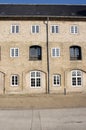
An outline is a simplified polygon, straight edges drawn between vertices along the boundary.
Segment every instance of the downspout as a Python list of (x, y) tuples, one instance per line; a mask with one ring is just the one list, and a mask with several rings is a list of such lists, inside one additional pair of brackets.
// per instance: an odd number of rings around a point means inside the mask
[(3, 84), (4, 86), (3, 90), (3, 94), (5, 94), (6, 89), (5, 88), (5, 73), (3, 77), (4, 77), (4, 83)]
[(48, 28), (49, 17), (47, 17), (47, 21), (45, 22), (46, 26), (46, 40), (47, 52), (47, 66), (48, 78), (48, 87), (47, 92), (49, 95), (50, 91), (50, 72), (49, 59), (49, 37), (48, 33), (49, 35)]
[(64, 72), (64, 95), (66, 95), (66, 80), (65, 82), (66, 78), (65, 80), (66, 76), (66, 72)]

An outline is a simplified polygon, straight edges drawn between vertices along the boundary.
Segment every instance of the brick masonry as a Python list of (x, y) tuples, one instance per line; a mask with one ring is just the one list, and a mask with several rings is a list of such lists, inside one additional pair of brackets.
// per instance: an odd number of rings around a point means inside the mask
[[(1, 50), (0, 71), (0, 93), (46, 93), (48, 90), (48, 81), (47, 60), (47, 56), (46, 35), (46, 26), (44, 21), (42, 20), (36, 20), (34, 19), (33, 21), (29, 20), (28, 21), (22, 20), (1, 20), (0, 23), (0, 42)], [(86, 22), (84, 21), (58, 20), (52, 20), (48, 22), (48, 26), (49, 30), (48, 29), (49, 55), (49, 62), (50, 68), (49, 66), (50, 72), (49, 81), (50, 93), (64, 93), (64, 89), (65, 87), (67, 92), (82, 92), (86, 91)], [(34, 70), (38, 70), (41, 71), (42, 77), (41, 88), (31, 88), (30, 85), (30, 72)], [(38, 45), (42, 47), (42, 60), (38, 61), (30, 61), (29, 58), (29, 47), (32, 45)], [(71, 82), (71, 71), (74, 70), (81, 70), (82, 72), (82, 78), (83, 78), (82, 82), (83, 82), (81, 87), (72, 87)], [(72, 45), (76, 45), (81, 47), (82, 55), (82, 60), (77, 61), (71, 61), (70, 58), (70, 52), (69, 50), (70, 46), (74, 46)], [(61, 76), (61, 83), (60, 87), (55, 87), (53, 86), (52, 77), (53, 74), (60, 74)], [(19, 85), (16, 87), (12, 87), (10, 82), (12, 73), (13, 74), (17, 74), (19, 77)], [(10, 57), (10, 48), (14, 48), (15, 47), (19, 48), (19, 57), (14, 58)], [(55, 47), (60, 48), (60, 57), (54, 58), (52, 57), (51, 53), (51, 49)], [(12, 23), (13, 24), (18, 24), (20, 28), (20, 32), (17, 34), (12, 34), (10, 31)], [(39, 25), (40, 27), (40, 33), (38, 34), (32, 34), (31, 31), (31, 25)], [(59, 25), (59, 33), (57, 34), (51, 34), (50, 29), (51, 25)], [(79, 33), (77, 34), (71, 34), (70, 31), (70, 26), (72, 25), (77, 25), (79, 28)]]

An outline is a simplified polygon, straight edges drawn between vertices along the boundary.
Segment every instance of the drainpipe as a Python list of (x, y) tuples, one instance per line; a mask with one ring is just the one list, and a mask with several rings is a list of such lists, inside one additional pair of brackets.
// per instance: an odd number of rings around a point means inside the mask
[(49, 17), (47, 17), (47, 21), (45, 21), (46, 27), (46, 40), (47, 52), (47, 66), (48, 78), (48, 87), (47, 92), (49, 95), (50, 91), (50, 72), (49, 59), (49, 43), (48, 30), (48, 25)]
[(4, 79), (4, 84), (3, 82), (4, 87), (3, 90), (3, 94), (5, 94), (5, 73), (3, 77)]
[(65, 80), (66, 76), (66, 72), (64, 72), (64, 95), (66, 95), (66, 80), (65, 82), (66, 78)]

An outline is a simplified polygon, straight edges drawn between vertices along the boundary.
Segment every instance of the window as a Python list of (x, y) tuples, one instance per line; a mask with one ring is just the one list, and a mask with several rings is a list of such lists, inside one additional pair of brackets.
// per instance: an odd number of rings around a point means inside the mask
[(10, 51), (10, 57), (18, 57), (19, 55), (19, 48), (11, 48)]
[(61, 82), (60, 84), (61, 81), (60, 80), (60, 75), (53, 75), (53, 85), (56, 86), (60, 86)]
[(57, 25), (52, 25), (51, 28), (51, 33), (59, 33), (59, 26)]
[(82, 72), (78, 70), (73, 70), (72, 73), (72, 86), (81, 86), (82, 84)]
[(70, 49), (70, 60), (81, 60), (82, 59), (81, 52), (81, 47), (77, 46), (71, 46)]
[(72, 25), (71, 28), (71, 33), (73, 34), (77, 34), (78, 32), (78, 27), (76, 25)]
[(18, 86), (18, 75), (12, 75), (11, 78), (11, 86)]
[(42, 53), (41, 51), (41, 47), (39, 46), (31, 46), (29, 50), (29, 59), (32, 60), (41, 60), (41, 56), (42, 58), (41, 54), (42, 56), (41, 52)]
[(31, 83), (31, 87), (33, 88), (36, 88), (41, 87), (41, 72), (39, 71), (33, 71), (29, 73), (31, 74), (30, 75), (31, 81), (30, 79)]
[(33, 33), (39, 33), (39, 26), (37, 25), (33, 25), (31, 31)]
[(60, 49), (58, 48), (52, 48), (52, 57), (59, 57), (60, 55)]
[(19, 25), (11, 25), (11, 33), (19, 33)]

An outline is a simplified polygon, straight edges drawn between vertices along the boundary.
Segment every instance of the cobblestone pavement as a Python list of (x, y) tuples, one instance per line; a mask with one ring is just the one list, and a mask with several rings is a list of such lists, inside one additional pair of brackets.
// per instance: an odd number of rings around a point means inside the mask
[(86, 130), (86, 108), (74, 108), (70, 109), (66, 108), (68, 109), (40, 109), (32, 110), (34, 109), (24, 110), (0, 110), (0, 130)]

